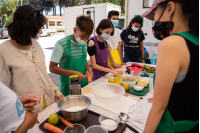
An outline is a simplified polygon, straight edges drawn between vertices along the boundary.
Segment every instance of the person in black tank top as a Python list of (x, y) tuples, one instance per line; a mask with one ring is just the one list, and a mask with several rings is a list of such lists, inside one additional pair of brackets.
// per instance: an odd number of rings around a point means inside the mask
[[(155, 25), (151, 28), (155, 38), (162, 40), (158, 45), (158, 49), (156, 65), (156, 71), (154, 77), (154, 93), (153, 98), (147, 99), (153, 101), (153, 105), (151, 109), (145, 126), (144, 133), (199, 133), (199, 1), (195, 0), (154, 0), (152, 7), (142, 15), (148, 19), (154, 20)], [(184, 70), (185, 74), (181, 75)], [(183, 76), (180, 79), (180, 75)], [(176, 81), (182, 79), (178, 82)]]

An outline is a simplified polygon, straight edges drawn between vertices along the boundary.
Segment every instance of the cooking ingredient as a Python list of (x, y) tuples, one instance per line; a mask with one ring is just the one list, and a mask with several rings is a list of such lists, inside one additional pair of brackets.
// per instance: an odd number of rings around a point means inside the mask
[(113, 83), (121, 85), (121, 81), (119, 80), (117, 80)]
[(134, 86), (134, 88), (136, 91), (140, 91), (144, 88), (141, 86)]
[(74, 106), (76, 107), (71, 107), (66, 109), (66, 110), (71, 111), (80, 110), (84, 108), (85, 107), (79, 106)]
[(133, 76), (138, 80), (139, 78), (137, 76)]
[(121, 79), (119, 77), (115, 77), (114, 80), (116, 81)]
[(136, 67), (140, 68), (142, 67), (138, 64), (134, 63), (130, 66), (132, 67)]
[(43, 127), (45, 128), (43, 129), (45, 129), (52, 132), (53, 133), (63, 133), (63, 130), (59, 129), (61, 128), (56, 127), (49, 123), (45, 123)]
[(116, 81), (114, 79), (110, 78), (108, 81), (108, 83), (114, 83)]
[(126, 91), (129, 91), (130, 89), (130, 85), (128, 83), (124, 83), (123, 86)]
[(124, 76), (124, 81), (129, 81), (129, 76), (127, 75)]
[(133, 78), (130, 80), (135, 81), (138, 79), (136, 77), (131, 77)]
[(90, 86), (85, 86), (85, 87), (81, 89), (82, 95), (87, 95), (91, 93), (92, 93), (92, 88), (94, 87)]
[(57, 125), (59, 123), (60, 119), (59, 115), (57, 114), (51, 114), (48, 118), (48, 122), (53, 125)]
[(115, 121), (111, 119), (106, 119), (102, 121), (102, 124), (110, 126), (111, 125), (117, 124), (116, 121)]
[(141, 65), (141, 68), (145, 68), (144, 65)]
[(144, 85), (142, 86), (146, 87), (148, 86), (148, 83), (144, 81), (140, 81), (136, 84), (140, 85)]
[[(117, 125), (116, 126), (117, 122), (111, 119), (106, 119), (101, 122), (101, 126), (107, 130), (107, 131), (111, 131), (115, 130)], [(110, 126), (110, 127), (109, 128), (109, 126)]]
[(121, 79), (123, 76), (121, 75), (116, 76)]
[(88, 73), (90, 72), (86, 72), (87, 78), (88, 78), (88, 82), (91, 83), (92, 82), (92, 78), (90, 74)]
[(148, 70), (145, 72), (150, 73), (154, 73), (154, 71), (148, 71)]
[(61, 116), (60, 115), (60, 119), (63, 124), (67, 126), (71, 125), (70, 128), (74, 128), (72, 124), (68, 121), (66, 120)]

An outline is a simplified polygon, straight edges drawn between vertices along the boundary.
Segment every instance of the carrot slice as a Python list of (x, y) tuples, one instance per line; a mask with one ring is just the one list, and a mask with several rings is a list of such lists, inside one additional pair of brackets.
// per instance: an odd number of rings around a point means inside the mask
[(45, 123), (43, 127), (45, 127), (43, 128), (54, 133), (63, 133), (63, 130), (59, 129), (61, 128), (56, 127), (49, 123)]
[(71, 123), (65, 119), (61, 116), (60, 115), (60, 120), (63, 124), (67, 126), (72, 125), (69, 127), (74, 128), (72, 124), (73, 123)]

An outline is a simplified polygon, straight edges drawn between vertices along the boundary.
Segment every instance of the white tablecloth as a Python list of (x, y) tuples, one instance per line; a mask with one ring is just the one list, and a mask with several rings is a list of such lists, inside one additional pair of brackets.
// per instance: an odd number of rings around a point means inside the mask
[[(152, 105), (148, 103), (147, 104), (147, 99), (151, 97), (152, 97), (152, 93), (149, 93), (149, 92), (144, 96), (142, 97), (144, 98), (137, 103), (137, 108), (134, 112), (129, 114), (129, 116), (139, 120), (146, 121), (148, 115), (151, 107)], [(39, 124), (43, 122), (46, 119), (53, 113), (55, 113), (59, 110), (57, 106), (57, 103), (54, 103), (46, 108), (40, 112), (38, 114), (38, 120), (40, 123), (35, 125), (32, 129), (29, 130), (28, 133), (43, 133), (39, 128)], [(93, 82), (88, 85), (94, 86), (98, 84), (105, 83), (107, 83), (109, 78), (113, 78), (116, 77), (112, 74), (110, 73), (100, 78), (94, 82)], [(107, 111), (103, 109), (93, 105), (91, 105), (89, 109), (100, 114), (104, 113), (108, 112)], [(129, 125), (130, 125), (141, 133), (143, 132), (143, 131), (133, 125), (132, 126), (130, 122)], [(135, 121), (133, 122), (143, 128), (146, 126), (143, 124), (139, 123)], [(124, 133), (133, 133), (132, 131), (127, 128), (124, 131)], [(129, 66), (133, 63), (130, 62), (126, 64)], [(155, 65), (151, 65), (149, 66), (155, 67)], [(137, 63), (141, 65), (143, 63)], [(122, 67), (125, 68), (125, 67), (126, 66)]]

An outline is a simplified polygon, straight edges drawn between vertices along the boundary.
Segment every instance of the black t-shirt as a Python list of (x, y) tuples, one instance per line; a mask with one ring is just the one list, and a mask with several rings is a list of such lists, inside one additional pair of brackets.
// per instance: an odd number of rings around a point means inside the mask
[(125, 57), (131, 58), (135, 57), (139, 57), (142, 56), (142, 52), (141, 51), (140, 46), (141, 40), (142, 42), (145, 38), (143, 33), (141, 30), (138, 34), (138, 32), (134, 32), (132, 29), (128, 29), (127, 35), (126, 33), (126, 29), (124, 29), (120, 35), (122, 40), (124, 40), (124, 49)]
[[(95, 44), (95, 42), (93, 38), (87, 41), (87, 51), (90, 57), (91, 56), (92, 56), (96, 54), (96, 46), (94, 45), (90, 47), (89, 46), (89, 41), (92, 40), (94, 41)], [(106, 48), (105, 47), (104, 42), (100, 42), (98, 41), (99, 48), (102, 50)], [(108, 48), (107, 43), (107, 41), (105, 41), (106, 43), (107, 48)]]

